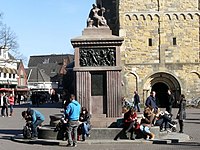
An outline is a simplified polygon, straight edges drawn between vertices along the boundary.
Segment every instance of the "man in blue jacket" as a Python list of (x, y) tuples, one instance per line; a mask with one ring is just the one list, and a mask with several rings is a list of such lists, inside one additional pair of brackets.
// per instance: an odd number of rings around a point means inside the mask
[[(70, 102), (67, 107), (65, 113), (66, 117), (68, 121), (67, 123), (68, 125), (67, 131), (68, 137), (68, 145), (66, 146), (72, 147), (72, 146), (76, 147), (77, 145), (77, 129), (79, 124), (78, 120), (79, 121), (81, 107), (79, 103), (75, 100), (75, 96), (76, 95), (72, 94), (70, 96)], [(74, 137), (72, 141), (72, 133), (73, 131), (73, 135)]]
[(32, 125), (32, 138), (37, 138), (38, 135), (37, 128), (40, 124), (41, 126), (41, 124), (45, 119), (44, 115), (38, 111), (36, 110), (34, 110), (30, 108), (28, 108), (27, 111), (23, 111), (22, 113), (22, 117), (26, 119), (26, 120), (30, 120)]
[(148, 107), (154, 110), (152, 111), (155, 113), (159, 112), (158, 111), (158, 107), (156, 103), (156, 96), (155, 98), (156, 92), (155, 91), (151, 91), (150, 94), (150, 95), (147, 99), (145, 104), (147, 108)]

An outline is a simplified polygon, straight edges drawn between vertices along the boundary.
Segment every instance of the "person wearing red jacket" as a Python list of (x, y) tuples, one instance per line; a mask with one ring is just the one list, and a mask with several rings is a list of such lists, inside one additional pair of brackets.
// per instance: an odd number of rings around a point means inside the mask
[(13, 110), (14, 102), (14, 97), (11, 93), (8, 98), (10, 106), (10, 116), (14, 115), (13, 114)]
[(135, 107), (131, 107), (128, 112), (127, 111), (124, 115), (124, 129), (125, 133), (130, 132), (130, 134), (131, 132), (130, 139), (133, 140), (135, 139), (133, 135), (134, 131), (136, 127), (137, 121), (137, 114), (135, 109), (133, 108)]

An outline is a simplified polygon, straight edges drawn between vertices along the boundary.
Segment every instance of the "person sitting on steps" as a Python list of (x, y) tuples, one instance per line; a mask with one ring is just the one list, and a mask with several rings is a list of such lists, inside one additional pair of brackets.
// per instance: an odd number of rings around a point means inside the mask
[(123, 129), (125, 132), (126, 133), (130, 132), (131, 133), (130, 138), (131, 140), (135, 140), (134, 133), (135, 128), (137, 123), (137, 116), (136, 109), (133, 107), (131, 107), (128, 112), (127, 111), (124, 115), (124, 127)]
[(82, 106), (80, 115), (79, 120), (80, 124), (78, 128), (79, 128), (79, 131), (82, 136), (82, 140), (85, 141), (86, 136), (88, 137), (90, 136), (89, 132), (91, 128), (91, 126), (90, 122), (91, 116), (88, 111), (86, 107), (83, 107)]
[(140, 129), (144, 135), (146, 137), (144, 137), (146, 140), (149, 135), (149, 139), (154, 139), (155, 135), (150, 131), (150, 129), (153, 125), (155, 117), (155, 114), (153, 113), (151, 108), (147, 107), (144, 109), (144, 111), (141, 121), (140, 125)]

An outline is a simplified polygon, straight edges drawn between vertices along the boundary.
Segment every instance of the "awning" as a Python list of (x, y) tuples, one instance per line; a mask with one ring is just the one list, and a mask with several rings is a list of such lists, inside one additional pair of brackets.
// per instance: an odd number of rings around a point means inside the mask
[(30, 89), (28, 88), (16, 88), (15, 91), (30, 91)]
[(4, 68), (0, 67), (0, 71), (4, 73), (15, 74), (17, 74), (17, 70), (12, 68), (2, 67)]
[(0, 91), (8, 92), (12, 92), (13, 90), (9, 88), (0, 88)]

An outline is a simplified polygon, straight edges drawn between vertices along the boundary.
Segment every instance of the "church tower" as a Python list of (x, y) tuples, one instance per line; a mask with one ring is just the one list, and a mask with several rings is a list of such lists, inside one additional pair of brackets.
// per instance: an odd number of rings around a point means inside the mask
[(114, 34), (124, 38), (124, 41), (121, 50), (121, 62), (123, 70), (122, 73), (123, 91), (123, 95), (132, 98), (134, 90), (138, 90), (139, 93), (143, 102), (145, 101), (151, 90), (156, 91), (156, 95), (158, 100), (159, 106), (164, 107), (167, 105), (167, 90), (170, 89), (175, 96), (177, 102), (178, 101), (180, 94), (185, 94), (187, 100), (200, 96), (200, 21), (199, 0), (108, 0), (97, 0), (97, 4), (105, 7), (107, 11), (106, 15), (108, 23)]

